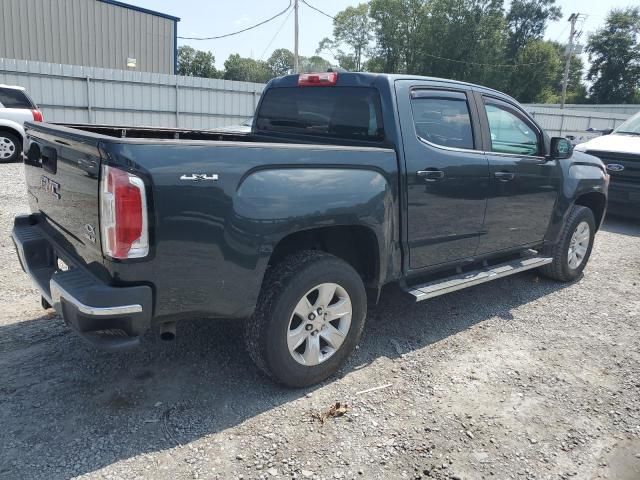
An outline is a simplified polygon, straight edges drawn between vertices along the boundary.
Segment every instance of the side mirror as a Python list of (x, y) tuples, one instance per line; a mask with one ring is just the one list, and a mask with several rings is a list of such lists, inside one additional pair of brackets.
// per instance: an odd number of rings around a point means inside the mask
[(565, 159), (571, 157), (573, 150), (573, 146), (569, 140), (563, 137), (552, 137), (550, 144), (550, 152), (549, 159)]
[(601, 131), (602, 133), (602, 135), (607, 135), (611, 134), (614, 130), (613, 128), (609, 128)]

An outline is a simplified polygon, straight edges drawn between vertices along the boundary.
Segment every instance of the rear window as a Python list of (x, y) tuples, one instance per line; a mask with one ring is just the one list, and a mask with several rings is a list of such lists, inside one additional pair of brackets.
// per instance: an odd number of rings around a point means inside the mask
[(0, 88), (0, 105), (6, 108), (15, 109), (32, 109), (33, 107), (32, 103), (23, 91), (15, 89)]
[(355, 87), (296, 87), (292, 88), (274, 88), (267, 91), (262, 101), (256, 122), (257, 130), (261, 132), (272, 132), (291, 133), (331, 137), (345, 139), (378, 142), (384, 140), (379, 93), (375, 88)]

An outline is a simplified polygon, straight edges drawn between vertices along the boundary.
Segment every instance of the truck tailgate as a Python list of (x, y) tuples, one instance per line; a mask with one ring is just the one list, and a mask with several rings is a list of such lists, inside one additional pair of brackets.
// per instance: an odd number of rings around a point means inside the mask
[(102, 264), (102, 258), (99, 229), (99, 180), (100, 162), (99, 139), (95, 134), (46, 124), (27, 123), (28, 147), (25, 162), (25, 174), (31, 211), (41, 216), (42, 226), (64, 252), (85, 264)]

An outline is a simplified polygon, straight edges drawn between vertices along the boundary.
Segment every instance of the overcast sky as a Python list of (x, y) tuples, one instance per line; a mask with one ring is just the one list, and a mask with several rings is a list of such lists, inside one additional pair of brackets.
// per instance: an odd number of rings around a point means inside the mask
[[(241, 29), (261, 21), (284, 9), (289, 4), (287, 0), (123, 0), (128, 3), (176, 16), (181, 18), (178, 27), (178, 36), (215, 36)], [(215, 56), (217, 68), (222, 68), (224, 61), (230, 54), (235, 53), (257, 59), (266, 59), (274, 49), (283, 47), (293, 50), (294, 27), (292, 14), (285, 20), (285, 15), (254, 30), (224, 39), (206, 41), (178, 40), (178, 45), (188, 44), (199, 49), (212, 51)], [(567, 18), (573, 12), (588, 14), (581, 27), (584, 32), (581, 40), (586, 41), (587, 34), (594, 31), (603, 24), (608, 10), (615, 7), (622, 7), (634, 5), (637, 0), (557, 0), (557, 4), (563, 9), (563, 19), (550, 25), (545, 38), (567, 42), (569, 30)], [(300, 3), (300, 55), (310, 56), (314, 54), (320, 40), (332, 34), (332, 20)], [(306, 0), (311, 4), (332, 15), (345, 8), (363, 2), (356, 0)], [(330, 59), (330, 54), (324, 52), (323, 56)]]

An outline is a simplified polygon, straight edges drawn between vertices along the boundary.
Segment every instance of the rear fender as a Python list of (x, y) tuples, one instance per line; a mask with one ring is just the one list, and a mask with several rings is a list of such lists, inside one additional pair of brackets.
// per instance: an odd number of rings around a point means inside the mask
[[(240, 183), (234, 199), (234, 215), (232, 232), (239, 232), (239, 238), (252, 238), (258, 242), (261, 255), (260, 279), (264, 273), (270, 256), (278, 242), (290, 234), (312, 229), (336, 226), (365, 226), (375, 234), (378, 246), (377, 259), (370, 259), (378, 262), (380, 282), (387, 276), (396, 229), (393, 211), (393, 197), (391, 187), (383, 175), (375, 170), (352, 168), (318, 168), (282, 167), (256, 170), (248, 173)], [(344, 242), (351, 241), (345, 237)]]

